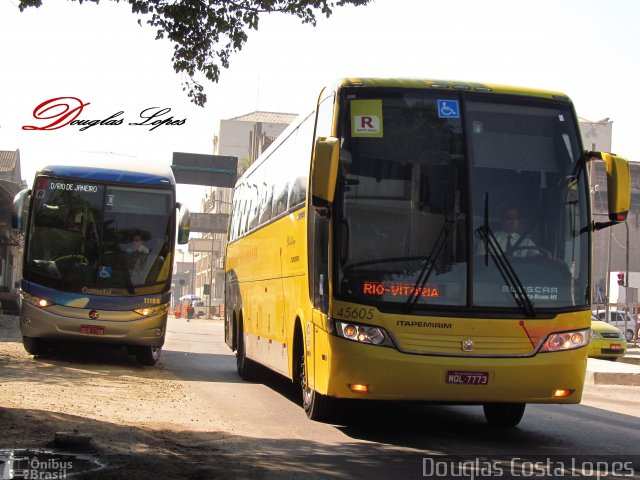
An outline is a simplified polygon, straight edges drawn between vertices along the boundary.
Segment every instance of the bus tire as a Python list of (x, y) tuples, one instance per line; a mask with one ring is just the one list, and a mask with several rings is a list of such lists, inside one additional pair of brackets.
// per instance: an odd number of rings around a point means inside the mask
[(238, 323), (238, 329), (236, 341), (237, 342), (236, 357), (236, 363), (238, 375), (245, 381), (249, 381), (256, 380), (258, 376), (258, 367), (256, 363), (246, 357), (243, 328), (243, 321), (241, 317)]
[(136, 354), (137, 362), (142, 365), (147, 366), (154, 366), (158, 362), (161, 353), (162, 347), (149, 347), (144, 346), (136, 348)]
[(331, 399), (328, 397), (319, 393), (309, 386), (307, 380), (307, 367), (305, 349), (299, 340), (297, 348), (297, 377), (300, 382), (302, 398), (302, 406), (308, 418), (315, 421), (328, 421), (331, 417)]
[(514, 427), (520, 423), (524, 413), (526, 405), (525, 403), (491, 403), (483, 405), (485, 417), (488, 423), (495, 426), (508, 427)]
[(22, 339), (24, 348), (28, 354), (35, 355), (41, 354), (43, 350), (41, 342), (38, 338), (30, 337), (23, 336)]

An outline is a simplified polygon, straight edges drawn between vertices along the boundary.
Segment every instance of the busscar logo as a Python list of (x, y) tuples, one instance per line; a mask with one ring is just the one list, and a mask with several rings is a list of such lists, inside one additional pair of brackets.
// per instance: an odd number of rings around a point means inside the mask
[(163, 126), (177, 126), (186, 124), (187, 118), (176, 119), (172, 116), (167, 116), (172, 110), (168, 107), (151, 107), (141, 110), (136, 121), (125, 122), (125, 112), (121, 110), (109, 115), (98, 118), (89, 119), (80, 117), (86, 107), (92, 104), (75, 97), (57, 97), (42, 102), (33, 109), (33, 116), (38, 124), (22, 126), (22, 130), (31, 131), (47, 131), (56, 130), (66, 127), (79, 127), (79, 131), (85, 131), (93, 127), (111, 127), (125, 125), (146, 127), (151, 131)]

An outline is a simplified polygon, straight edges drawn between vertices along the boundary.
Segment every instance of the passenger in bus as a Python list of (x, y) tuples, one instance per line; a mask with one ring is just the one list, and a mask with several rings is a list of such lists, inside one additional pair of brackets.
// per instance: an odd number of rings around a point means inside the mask
[(132, 241), (130, 245), (127, 250), (128, 253), (134, 253), (149, 254), (149, 249), (144, 244), (143, 236), (141, 232), (135, 232), (132, 237)]
[(144, 243), (142, 232), (133, 232), (131, 244), (127, 249), (127, 263), (131, 275), (131, 279), (134, 284), (144, 283), (146, 275), (148, 272), (148, 267), (147, 263), (150, 250)]

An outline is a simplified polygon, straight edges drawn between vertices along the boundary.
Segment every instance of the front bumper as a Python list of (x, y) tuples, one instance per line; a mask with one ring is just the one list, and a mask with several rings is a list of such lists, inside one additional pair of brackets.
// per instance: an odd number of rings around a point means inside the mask
[[(498, 357), (440, 356), (403, 353), (394, 348), (361, 344), (331, 336), (329, 340), (330, 362), (328, 356), (316, 355), (316, 391), (333, 397), (384, 400), (408, 400), (466, 404), (496, 402), (523, 403), (580, 403), (586, 373), (587, 355), (586, 348), (557, 352), (537, 354), (531, 357)], [(487, 384), (459, 384), (447, 383), (450, 372), (478, 372), (489, 375)], [(349, 386), (355, 384), (367, 386), (368, 393), (355, 393)], [(554, 397), (554, 392), (559, 389), (571, 391), (566, 397)]]
[[(29, 302), (23, 301), (20, 318), (20, 330), (22, 335), (28, 337), (85, 342), (139, 346), (161, 347), (164, 343), (166, 328), (167, 312), (157, 315), (143, 316), (133, 311), (120, 311), (98, 310), (98, 319), (89, 318), (89, 309), (75, 308), (58, 305), (42, 308), (37, 307)], [(102, 334), (90, 334), (81, 332), (81, 326), (97, 327), (93, 331), (102, 331)]]

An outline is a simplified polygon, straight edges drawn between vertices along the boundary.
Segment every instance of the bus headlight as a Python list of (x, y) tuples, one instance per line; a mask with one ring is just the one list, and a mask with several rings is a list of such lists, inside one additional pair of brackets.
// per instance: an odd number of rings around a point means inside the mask
[(335, 320), (335, 332), (339, 337), (356, 342), (386, 346), (394, 346), (389, 335), (383, 328), (379, 327), (364, 325), (350, 322), (346, 322)]
[(154, 316), (164, 314), (168, 311), (169, 304), (163, 304), (161, 305), (145, 307), (139, 309), (135, 309), (134, 312), (144, 316)]
[(583, 347), (587, 345), (591, 336), (590, 329), (589, 329), (560, 333), (555, 333), (548, 336), (541, 349), (540, 352), (551, 352), (571, 350)]
[(40, 308), (45, 308), (54, 305), (54, 303), (45, 298), (41, 297), (37, 297), (29, 294), (23, 291), (21, 295), (22, 300), (34, 305)]

